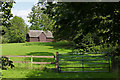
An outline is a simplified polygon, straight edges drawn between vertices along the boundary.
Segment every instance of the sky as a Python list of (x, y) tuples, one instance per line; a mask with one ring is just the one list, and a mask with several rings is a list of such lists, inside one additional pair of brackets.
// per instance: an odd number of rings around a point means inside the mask
[[(16, 2), (17, 3), (13, 5), (12, 12), (13, 16), (17, 16), (22, 17), (25, 21), (26, 24), (30, 26), (31, 25), (28, 21), (29, 19), (27, 17), (29, 12), (30, 13), (31, 12), (31, 8), (32, 8), (34, 4), (35, 4), (40, 0), (15, 0)], [(118, 1), (120, 0), (115, 0), (117, 1)], [(73, 1), (75, 0), (71, 0)], [(81, 0), (81, 1), (82, 1), (83, 0)], [(87, 1), (88, 0), (86, 0), (86, 1)], [(114, 1), (114, 0), (113, 0), (113, 1)]]
[(28, 14), (29, 13), (30, 13), (33, 6), (35, 4), (39, 1), (37, 0), (15, 0), (16, 2), (16, 4), (14, 4), (12, 10), (11, 11), (13, 15), (13, 16), (17, 16), (22, 17), (25, 21), (26, 24), (30, 26), (30, 23), (27, 21), (30, 19), (27, 18)]

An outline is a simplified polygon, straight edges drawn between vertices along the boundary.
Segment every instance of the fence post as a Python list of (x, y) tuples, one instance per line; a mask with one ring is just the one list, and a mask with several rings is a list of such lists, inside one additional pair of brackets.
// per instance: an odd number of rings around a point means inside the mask
[(82, 70), (84, 73), (84, 62), (83, 57), (84, 53), (82, 56)]
[(55, 64), (56, 72), (59, 72), (58, 60), (58, 52), (55, 52)]
[(109, 64), (109, 73), (111, 70), (110, 59), (110, 54), (112, 53), (107, 53), (108, 60)]
[(33, 59), (31, 55), (31, 57), (31, 68), (32, 70), (32, 65)]
[(112, 67), (112, 71), (116, 70), (115, 69), (115, 56), (113, 52), (111, 54), (111, 59)]

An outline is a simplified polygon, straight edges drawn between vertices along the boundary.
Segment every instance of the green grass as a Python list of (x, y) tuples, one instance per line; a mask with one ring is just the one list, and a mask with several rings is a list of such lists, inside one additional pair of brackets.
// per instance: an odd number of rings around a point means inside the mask
[[(34, 55), (39, 54), (40, 55), (45, 53), (45, 55), (48, 54), (49, 56), (49, 53), (53, 54), (58, 51), (60, 53), (67, 53), (72, 51), (70, 49), (67, 42), (62, 43), (64, 42), (54, 43), (50, 42), (46, 43), (32, 42), (34, 43), (29, 42), (31, 43), (16, 43), (2, 44), (2, 54), (5, 55)], [(63, 45), (60, 45), (61, 44)]]
[(89, 72), (85, 73), (57, 73), (51, 70), (44, 71), (37, 69), (39, 70), (35, 69), (32, 70), (28, 69), (10, 69), (6, 71), (4, 70), (3, 69), (2, 73), (3, 78), (114, 78), (119, 77), (120, 78), (116, 73), (93, 73)]
[[(87, 73), (56, 73), (53, 68), (55, 68), (55, 64), (51, 64), (43, 65), (35, 64), (33, 65), (33, 69), (30, 69), (30, 64), (20, 63), (14, 63), (15, 67), (14, 69), (2, 70), (2, 77), (5, 78), (116, 78), (117, 76), (117, 74), (115, 73), (89, 73), (91, 72)], [(60, 54), (65, 53), (71, 53), (72, 51), (72, 45), (67, 42), (59, 42), (55, 43), (49, 42), (45, 43), (35, 42), (32, 42), (28, 43), (16, 43), (2, 44), (2, 55), (31, 55), (35, 56), (33, 55), (42, 56), (54, 56), (55, 52), (59, 52)], [(42, 58), (44, 59), (38, 58), (33, 58), (33, 61), (36, 62), (53, 62), (55, 61), (53, 57), (53, 59)], [(11, 60), (16, 61), (30, 61), (30, 58), (12, 58), (14, 57), (10, 58)], [(81, 66), (81, 64), (79, 65), (68, 65), (71, 66)], [(43, 69), (46, 67), (48, 69)], [(69, 66), (67, 65), (62, 65), (65, 66)], [(87, 66), (91, 66), (89, 65), (84, 65)], [(75, 62), (70, 62), (73, 63)], [(93, 65), (96, 66), (98, 65)], [(79, 57), (78, 59), (80, 59)], [(69, 68), (68, 70), (70, 70)]]

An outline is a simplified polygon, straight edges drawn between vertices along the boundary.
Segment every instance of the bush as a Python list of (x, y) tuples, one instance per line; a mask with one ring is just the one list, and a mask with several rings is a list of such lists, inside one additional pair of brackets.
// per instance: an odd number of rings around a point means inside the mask
[(8, 43), (10, 41), (8, 39), (3, 36), (2, 39), (2, 43)]
[(94, 35), (90, 33), (88, 33), (88, 34), (83, 36), (82, 40), (78, 43), (78, 42), (74, 44), (76, 45), (74, 51), (72, 52), (79, 52), (77, 53), (81, 52), (79, 53), (84, 52), (82, 53), (87, 52), (96, 52), (100, 50), (100, 45), (96, 45), (95, 41), (93, 37)]
[(8, 68), (12, 68), (16, 66), (13, 65), (13, 61), (9, 60), (9, 58), (7, 57), (2, 56), (1, 59), (2, 57), (2, 70), (7, 70)]

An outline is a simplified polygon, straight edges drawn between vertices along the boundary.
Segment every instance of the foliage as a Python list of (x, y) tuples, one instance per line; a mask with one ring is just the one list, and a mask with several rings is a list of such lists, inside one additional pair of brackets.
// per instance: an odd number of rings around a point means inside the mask
[[(2, 43), (8, 43), (9, 41), (8, 37), (8, 33), (4, 33), (6, 34), (2, 35)], [(4, 26), (2, 26), (2, 30), (3, 28), (4, 32), (7, 32), (8, 31), (6, 27)]]
[(117, 44), (111, 45), (113, 44), (103, 43), (99, 44), (98, 42), (102, 42), (103, 40), (103, 38), (101, 37), (97, 38), (99, 37), (95, 35), (97, 34), (91, 33), (86, 34), (88, 35), (84, 35), (82, 40), (78, 42), (80, 43), (76, 44), (75, 49), (74, 47), (74, 51), (81, 52), (103, 52), (112, 53), (110, 52), (115, 51), (118, 46)]
[(56, 42), (55, 43), (53, 42), (41, 42), (43, 43), (37, 42), (33, 42), (25, 43), (25, 46), (29, 46), (38, 45), (39, 46), (43, 45), (54, 46), (64, 46), (64, 47), (68, 46), (72, 46), (72, 44), (67, 41), (60, 41)]
[(13, 65), (13, 61), (9, 60), (9, 58), (7, 57), (2, 56), (1, 59), (2, 57), (2, 70), (5, 70), (9, 68), (9, 67), (12, 68), (16, 66)]
[(94, 34), (88, 33), (87, 35), (83, 36), (83, 39), (77, 44), (76, 45), (74, 51), (76, 52), (77, 50), (78, 54), (80, 52), (95, 52), (100, 51), (100, 46), (97, 46), (95, 43), (95, 39), (94, 41), (95, 37), (94, 39), (95, 35)]
[(12, 20), (11, 18), (11, 23), (10, 21), (11, 25), (9, 28), (3, 29), (7, 32), (6, 33), (3, 37), (8, 39), (10, 43), (11, 42), (15, 42), (13, 43), (18, 42), (25, 42), (26, 38), (27, 30), (28, 32), (28, 27), (25, 23), (23, 19), (20, 17), (14, 16)]
[[(14, 3), (16, 3), (14, 0), (12, 1), (3, 1), (1, 7), (1, 11), (3, 12), (2, 19), (2, 26), (3, 24), (2, 29), (2, 33), (4, 31), (5, 33), (7, 29), (8, 31), (8, 29), (11, 25), (10, 21), (13, 16), (13, 14), (11, 12), (11, 8), (12, 8)], [(5, 36), (2, 36), (2, 42), (5, 43), (9, 42), (7, 33)]]
[(33, 6), (32, 8), (32, 12), (29, 13), (28, 17), (30, 20), (29, 21), (32, 25), (30, 27), (31, 30), (39, 30), (41, 27), (42, 26), (39, 22), (40, 15), (41, 11), (39, 8), (39, 6)]
[[(120, 23), (119, 20), (120, 18), (118, 18), (120, 14), (119, 12), (120, 10), (120, 4), (118, 3), (74, 3), (70, 2), (72, 3), (59, 3), (51, 4), (53, 3), (48, 3), (46, 10), (45, 8), (45, 13), (49, 15), (52, 19), (56, 21), (56, 23), (57, 27), (53, 26), (55, 28), (52, 28), (56, 31), (55, 33), (57, 38), (60, 39), (66, 39), (71, 41), (71, 40), (73, 41), (77, 39), (80, 40), (82, 40), (83, 36), (89, 33), (94, 33), (98, 36), (102, 36), (103, 38), (103, 42), (107, 42), (112, 43), (112, 44), (118, 42), (116, 43), (120, 44), (119, 39), (120, 35), (119, 34), (119, 29), (120, 31), (119, 24)], [(66, 34), (66, 36), (63, 35)], [(75, 37), (78, 36), (77, 38)], [(99, 43), (101, 43), (100, 41)]]
[(115, 57), (115, 63), (116, 61), (115, 65), (115, 69), (118, 68), (118, 72), (120, 72), (120, 52), (119, 54), (120, 50), (119, 47), (113, 52), (116, 54)]
[(54, 21), (47, 17), (49, 16), (47, 14), (43, 14), (43, 10), (42, 12), (40, 5), (38, 4), (34, 5), (32, 8), (32, 12), (29, 13), (28, 17), (30, 20), (29, 21), (32, 25), (30, 27), (31, 30), (38, 30), (42, 29), (46, 30), (47, 27), (47, 30), (53, 30), (50, 28), (54, 25)]
[(3, 13), (2, 19), (3, 21), (2, 25), (3, 25), (8, 28), (9, 26), (10, 28), (10, 18), (14, 16), (13, 15), (11, 12), (11, 8), (12, 8), (14, 3), (16, 3), (14, 0), (12, 1), (4, 1), (6, 2), (3, 1), (2, 3), (1, 10)]
[(8, 43), (9, 41), (6, 36), (3, 37), (2, 35), (2, 43)]
[[(48, 2), (45, 9), (44, 8), (44, 13), (49, 15), (50, 18), (56, 21), (55, 25), (57, 25), (58, 26), (53, 26), (54, 37), (58, 40), (66, 40), (74, 42), (78, 46), (79, 46), (80, 51), (90, 51), (91, 48), (92, 48), (92, 50), (91, 51), (96, 51), (95, 50), (93, 50), (93, 47), (101, 46), (100, 48), (104, 46), (104, 49), (105, 47), (107, 51), (112, 52), (112, 46), (114, 49), (114, 51), (118, 51), (115, 49), (119, 49), (120, 50), (120, 29), (120, 3), (97, 3), (99, 2), (93, 3), (88, 3), (90, 2), (84, 3), (79, 2), (71, 3), (73, 2), (65, 3), (54, 3)], [(91, 33), (93, 36), (95, 33), (95, 37), (91, 36), (91, 37), (86, 36)], [(107, 45), (106, 47), (102, 44), (106, 44)], [(113, 54), (115, 54), (116, 57), (118, 52)], [(98, 50), (102, 51), (101, 49)], [(80, 48), (83, 47), (85, 48)], [(117, 45), (119, 46), (116, 46)]]

